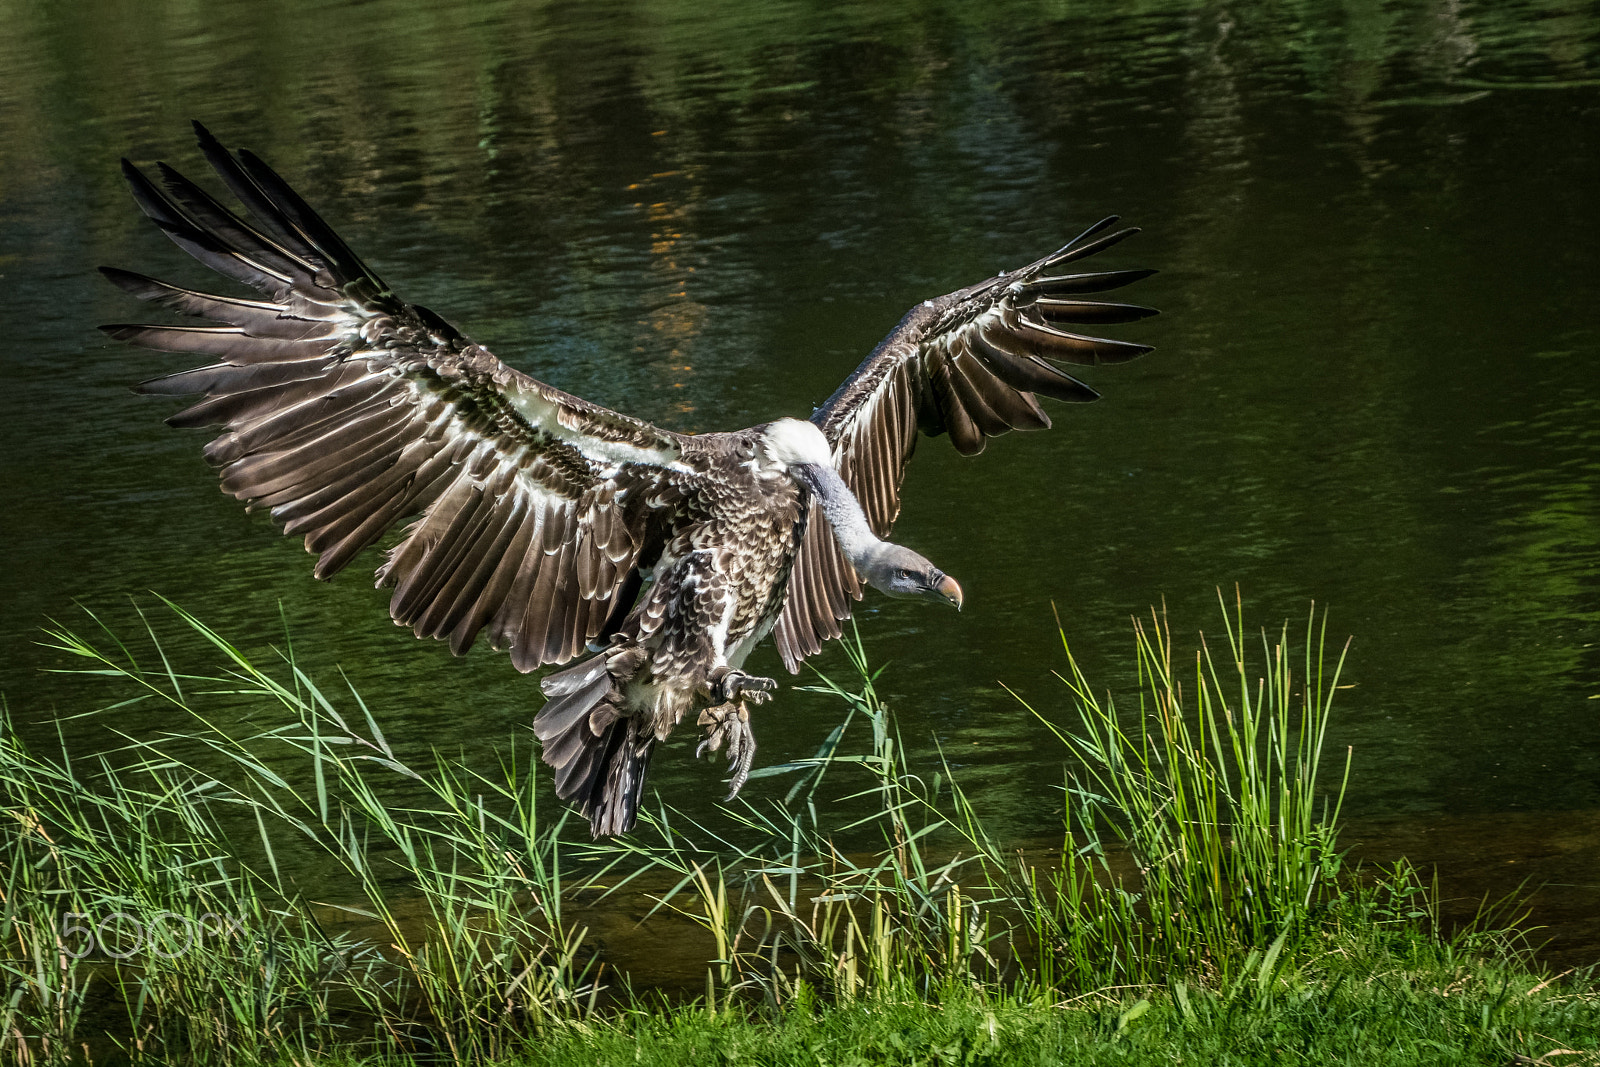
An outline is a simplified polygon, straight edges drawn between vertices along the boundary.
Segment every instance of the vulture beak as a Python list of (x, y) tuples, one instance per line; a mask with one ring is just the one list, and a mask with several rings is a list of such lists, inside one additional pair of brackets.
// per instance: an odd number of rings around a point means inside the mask
[(963, 595), (959, 584), (952, 578), (947, 575), (942, 577), (935, 587), (935, 591), (960, 611), (963, 603)]

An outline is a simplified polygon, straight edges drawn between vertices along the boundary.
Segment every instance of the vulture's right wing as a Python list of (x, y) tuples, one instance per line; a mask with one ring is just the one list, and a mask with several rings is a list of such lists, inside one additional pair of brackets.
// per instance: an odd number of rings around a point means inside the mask
[[(1062, 248), (1023, 269), (926, 302), (911, 311), (812, 418), (829, 440), (838, 472), (860, 502), (877, 537), (887, 538), (900, 509), (900, 484), (919, 432), (933, 436), (948, 433), (957, 450), (967, 456), (983, 451), (986, 439), (1016, 429), (1048, 429), (1050, 422), (1035, 394), (1070, 402), (1094, 401), (1099, 394), (1052, 364), (1124, 363), (1150, 350), (1149, 346), (1070, 332), (1062, 324), (1097, 325), (1132, 321), (1155, 314), (1153, 308), (1082, 298), (1120, 287), (1155, 273), (1146, 269), (1064, 274), (1057, 269), (1094, 254), (1139, 231), (1133, 228), (1103, 234), (1118, 219), (1112, 216), (1092, 226)], [(823, 516), (815, 508), (791, 574), (787, 599), (773, 636), (790, 671), (842, 632), (840, 625), (862, 594), (862, 582), (842, 554)]]
[(399, 301), (282, 179), (248, 150), (232, 155), (196, 123), (206, 158), (255, 219), (247, 223), (165, 164), (159, 164), (164, 190), (124, 160), (125, 172), (139, 206), (181, 247), (210, 268), (257, 290), (262, 300), (197, 293), (116, 268), (101, 268), (112, 282), (143, 299), (219, 326), (117, 325), (102, 327), (114, 337), (163, 351), (209, 354), (217, 363), (144, 382), (141, 392), (204, 397), (167, 421), (178, 426), (220, 426), (225, 431), (204, 450), (227, 492), (270, 514), (317, 555), (316, 576), (328, 578), (401, 521), (415, 518), (378, 572), (379, 584), (395, 586), (390, 614), (420, 636), (447, 638), (458, 655), (486, 628), (495, 647), (508, 647), (519, 671), (572, 659), (630, 607), (641, 561), (646, 565), (679, 519), (685, 438), (568, 395), (509, 367), (426, 309)]

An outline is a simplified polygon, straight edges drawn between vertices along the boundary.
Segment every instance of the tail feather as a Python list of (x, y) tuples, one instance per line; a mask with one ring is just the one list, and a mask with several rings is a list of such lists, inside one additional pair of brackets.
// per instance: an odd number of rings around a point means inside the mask
[(554, 733), (564, 731), (608, 693), (612, 687), (612, 679), (606, 668), (606, 657), (601, 654), (581, 663), (575, 667), (547, 677), (541, 682), (541, 688), (548, 699), (535, 721), (535, 728), (542, 740), (546, 732)]
[(543, 745), (542, 760), (554, 768), (557, 795), (574, 803), (589, 820), (594, 837), (626, 833), (634, 824), (655, 739), (653, 732), (636, 717), (621, 712), (622, 693), (608, 667), (608, 655), (602, 654), (545, 679), (541, 687), (550, 699), (534, 719), (534, 732)]

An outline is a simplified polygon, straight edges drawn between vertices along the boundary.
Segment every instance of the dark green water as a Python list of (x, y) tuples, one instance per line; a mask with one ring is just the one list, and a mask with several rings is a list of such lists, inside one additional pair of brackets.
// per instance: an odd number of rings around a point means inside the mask
[[(1164, 599), (1179, 632), (1218, 628), (1213, 588), (1242, 584), (1253, 623), (1301, 617), (1313, 598), (1356, 640), (1333, 744), (1356, 746), (1350, 812), (1376, 852), (1403, 842), (1509, 890), (1519, 856), (1542, 857), (1578, 916), (1600, 912), (1600, 11), (1565, 1), (1477, 4), (1398, 3), (566, 4), (362, 4), (320, 8), (256, 4), (10, 5), (0, 49), (0, 290), (6, 335), (0, 689), (25, 723), (84, 708), (104, 695), (83, 681), (42, 674), (36, 627), (81, 601), (131, 628), (126, 594), (158, 589), (240, 642), (265, 649), (284, 611), (313, 673), (343, 665), (395, 736), (493, 754), (537, 711), (537, 687), (484, 649), (461, 661), (392, 627), (359, 565), (328, 586), (312, 582), (304, 551), (218, 492), (198, 453), (204, 436), (163, 427), (170, 406), (124, 388), (173, 366), (172, 358), (106, 343), (92, 326), (144, 314), (92, 270), (109, 262), (196, 284), (212, 282), (138, 215), (117, 174), (116, 158), (166, 159), (199, 176), (189, 117), (270, 159), (404, 295), (435, 308), (512, 363), (565, 389), (680, 430), (723, 429), (811, 411), (913, 303), (1023, 263), (1110, 211), (1146, 228), (1108, 264), (1162, 269), (1128, 296), (1165, 312), (1120, 334), (1159, 346), (1142, 362), (1092, 373), (1101, 404), (1053, 410), (1055, 430), (1001, 439), (975, 461), (926, 441), (911, 469), (898, 536), (962, 579), (969, 601), (962, 616), (874, 597), (858, 616), (909, 740), (937, 739), (958, 759), (984, 810), (1019, 836), (1056, 825), (1058, 756), (1001, 682), (1043, 707), (1065, 708), (1052, 603), (1091, 674), (1113, 684), (1132, 660), (1126, 617)], [(830, 707), (790, 692), (758, 722), (763, 763), (810, 752), (831, 726)], [(677, 744), (655, 761), (654, 785), (705, 813), (721, 775)], [(782, 671), (769, 648), (752, 669)]]

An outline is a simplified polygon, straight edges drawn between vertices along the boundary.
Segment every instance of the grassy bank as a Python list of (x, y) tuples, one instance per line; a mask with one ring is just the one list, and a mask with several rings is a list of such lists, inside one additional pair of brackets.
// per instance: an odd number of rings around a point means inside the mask
[[(58, 629), (50, 637), (64, 655), (117, 690), (98, 716), (110, 728), (131, 701), (161, 701), (174, 727), (158, 737), (123, 737), (100, 753), (30, 751), (8, 726), (0, 752), (5, 807), (0, 1043), (17, 1063), (129, 1060), (230, 1064), (379, 1058), (436, 1062), (783, 1062), (787, 1063), (1260, 1062), (1361, 1058), (1378, 1062), (1574, 1062), (1600, 1044), (1600, 994), (1588, 976), (1544, 976), (1507, 933), (1440, 931), (1429, 891), (1407, 866), (1358, 875), (1343, 869), (1335, 831), (1349, 754), (1324, 773), (1324, 744), (1343, 658), (1326, 655), (1323, 626), (1314, 615), (1297, 645), (1287, 629), (1247, 637), (1239, 605), (1225, 606), (1226, 640), (1180, 656), (1160, 615), (1135, 626), (1138, 686), (1119, 703), (1097, 693), (1068, 652), (1062, 709), (1036, 709), (1059, 740), (1066, 773), (1061, 848), (1019, 853), (996, 839), (948, 766), (911, 767), (858, 642), (850, 678), (821, 679), (841, 719), (814, 757), (756, 772), (779, 781), (700, 824), (663, 804), (627, 839), (593, 844), (537, 805), (531, 750), (511, 748), (493, 769), (437, 753), (423, 766), (402, 759), (359, 693), (318, 685), (286, 653), (270, 671), (171, 604), (132, 642)], [(637, 987), (611, 966), (589, 929), (607, 909), (639, 911), (702, 930), (706, 971), (693, 996)], [(162, 637), (198, 637), (222, 669), (186, 673)]]
[(873, 998), (814, 1011), (794, 1009), (760, 1014), (634, 1011), (603, 1026), (561, 1036), (525, 1061), (559, 1065), (754, 1063), (807, 1065), (956, 1064), (1351, 1064), (1594, 1064), (1595, 1004), (1565, 993), (1550, 991), (1516, 968), (1440, 957), (1394, 946), (1351, 959), (1348, 944), (1338, 944), (1339, 959), (1321, 967), (1280, 970), (1270, 985), (1221, 993), (1205, 990), (1127, 992), (1063, 1004), (957, 989), (935, 1000)]

